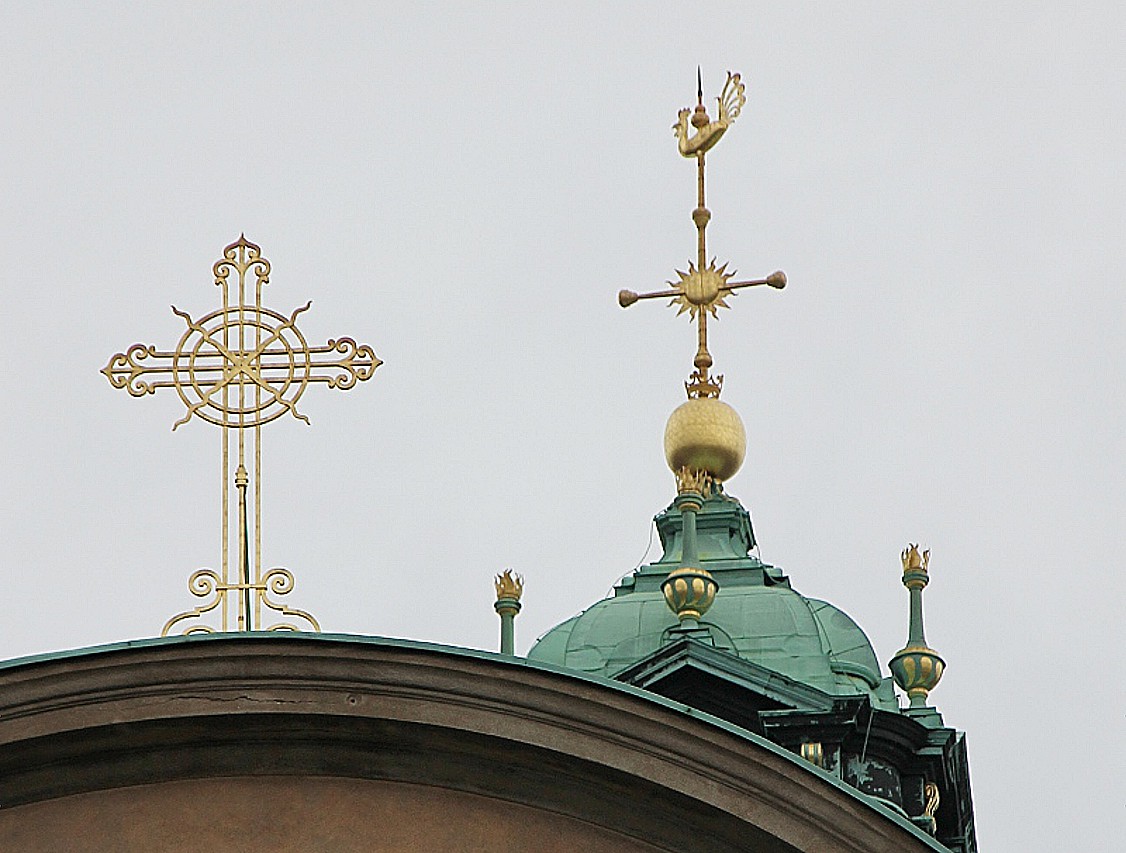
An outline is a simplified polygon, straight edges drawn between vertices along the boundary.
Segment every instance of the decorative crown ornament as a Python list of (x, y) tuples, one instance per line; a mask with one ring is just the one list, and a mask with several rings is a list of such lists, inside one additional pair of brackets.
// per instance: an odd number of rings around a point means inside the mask
[(704, 470), (691, 468), (687, 466), (683, 466), (675, 472), (678, 494), (692, 493), (698, 494), (705, 499), (710, 496), (714, 480), (711, 474)]
[(501, 574), (496, 575), (494, 582), (497, 600), (503, 600), (520, 601), (523, 589), (523, 579), (521, 575), (513, 573), (511, 569), (507, 569)]
[(918, 544), (909, 544), (901, 553), (901, 562), (903, 570), (903, 583), (909, 589), (924, 589), (929, 581), (928, 567), (929, 563), (929, 549), (920, 553)]
[(690, 375), (689, 379), (684, 382), (685, 391), (689, 399), (706, 398), (719, 398), (722, 389), (724, 378), (723, 374), (715, 375), (706, 375), (699, 370), (694, 370)]
[(920, 569), (924, 572), (927, 572), (929, 561), (929, 548), (920, 554), (918, 544), (909, 544), (901, 554), (901, 559), (903, 570), (906, 575), (907, 571)]

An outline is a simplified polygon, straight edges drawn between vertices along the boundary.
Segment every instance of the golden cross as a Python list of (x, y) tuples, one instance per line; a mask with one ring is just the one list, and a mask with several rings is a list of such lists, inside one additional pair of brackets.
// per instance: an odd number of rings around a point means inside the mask
[[(705, 203), (705, 155), (720, 139), (738, 116), (746, 102), (745, 87), (739, 74), (729, 72), (718, 102), (718, 119), (712, 122), (703, 103), (702, 81), (698, 70), (698, 102), (694, 110), (682, 108), (673, 127), (681, 156), (697, 160), (698, 204), (691, 214), (698, 233), (696, 262), (689, 261), (688, 272), (677, 271), (678, 281), (668, 283), (672, 289), (640, 294), (627, 290), (619, 291), (619, 303), (623, 309), (642, 299), (671, 298), (670, 304), (679, 307), (678, 315), (687, 312), (696, 321), (698, 346), (694, 361), (695, 370), (685, 384), (689, 397), (718, 397), (722, 386), (723, 376), (712, 377), (709, 372), (713, 362), (707, 343), (707, 320), (709, 314), (718, 319), (717, 309), (729, 307), (724, 298), (740, 288), (762, 285), (780, 289), (786, 286), (786, 275), (778, 270), (763, 279), (731, 281), (735, 271), (727, 272), (727, 262), (717, 268), (714, 258), (708, 262), (706, 246), (706, 228), (712, 216)], [(697, 132), (690, 136), (688, 127), (690, 122)]]
[[(113, 386), (139, 398), (162, 388), (174, 388), (188, 410), (173, 426), (173, 431), (194, 416), (221, 427), (222, 484), (221, 571), (205, 568), (192, 573), (187, 585), (194, 596), (211, 599), (168, 620), (160, 634), (168, 635), (173, 627), (218, 609), (221, 631), (230, 630), (232, 610), (237, 630), (299, 630), (291, 621), (265, 626), (264, 608), (300, 620), (319, 631), (319, 625), (313, 615), (273, 600), (270, 595), (285, 595), (293, 589), (294, 579), (290, 570), (278, 566), (264, 571), (261, 554), (261, 426), (288, 413), (309, 424), (309, 420), (295, 405), (311, 382), (346, 390), (371, 377), (381, 363), (369, 345), (359, 345), (350, 337), (329, 340), (324, 346), (310, 347), (295, 322), (312, 304), (308, 303), (287, 317), (262, 305), (262, 288), (269, 283), (270, 265), (258, 246), (240, 236), (213, 266), (215, 284), (222, 289), (222, 307), (196, 320), (174, 306), (172, 310), (188, 326), (174, 349), (167, 351), (139, 343), (113, 356), (102, 372)], [(233, 520), (238, 572), (232, 577), (229, 558)], [(216, 629), (200, 622), (186, 625), (182, 633), (207, 633)], [(247, 507), (247, 490), (252, 481), (254, 496), (253, 522)], [(235, 494), (235, 508), (230, 507), (232, 486)], [(232, 479), (232, 443), (236, 462)]]

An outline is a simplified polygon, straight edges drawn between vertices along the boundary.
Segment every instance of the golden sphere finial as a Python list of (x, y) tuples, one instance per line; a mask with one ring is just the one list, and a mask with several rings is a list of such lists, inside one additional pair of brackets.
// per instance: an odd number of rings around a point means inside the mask
[(732, 407), (715, 397), (696, 397), (685, 402), (670, 415), (665, 429), (664, 444), (667, 463), (674, 473), (686, 467), (692, 470), (706, 472), (718, 481), (727, 481), (737, 473), (744, 461), (746, 449), (746, 436), (743, 424), (738, 414)]

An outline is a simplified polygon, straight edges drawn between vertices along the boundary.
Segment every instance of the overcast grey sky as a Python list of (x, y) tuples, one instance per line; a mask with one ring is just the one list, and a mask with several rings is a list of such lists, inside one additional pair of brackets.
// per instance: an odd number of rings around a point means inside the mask
[(133, 400), (98, 374), (111, 354), (139, 341), (170, 348), (184, 330), (170, 303), (197, 316), (218, 306), (210, 271), (222, 248), (244, 231), (274, 264), (266, 304), (284, 313), (313, 299), (300, 325), (311, 342), (346, 334), (371, 344), (386, 363), (373, 380), (345, 394), (316, 386), (302, 399), (312, 427), (286, 418), (265, 432), (265, 560), (296, 572), (295, 605), (315, 612), (325, 629), (496, 648), (490, 575), (511, 566), (528, 580), (517, 647), (599, 598), (644, 556), (652, 517), (675, 493), (660, 450), (664, 419), (680, 401), (694, 346), (691, 324), (657, 303), (620, 311), (616, 291), (659, 288), (694, 253), (692, 164), (678, 157), (669, 125), (694, 96), (696, 63), (712, 96), (730, 68), (748, 80), (748, 107), (709, 161), (710, 250), (750, 277), (785, 269), (787, 290), (741, 293), (714, 329), (711, 348), (748, 433), (748, 462), (728, 486), (752, 511), (764, 559), (784, 567), (799, 592), (831, 601), (857, 618), (885, 662), (906, 640), (907, 596), (899, 581), (898, 551), (910, 540), (932, 549), (926, 636), (949, 665), (933, 697), (948, 723), (968, 732), (979, 837), (983, 851), (1112, 850), (1120, 844), (1126, 787), (1121, 652), (1123, 473), (1124, 92), (1123, 9), (1112, 3), (586, 4), (5, 4), (0, 9), (0, 235), (3, 487), (0, 656), (8, 657), (154, 635), (167, 617), (194, 604), (184, 585), (191, 570), (217, 562), (217, 430), (199, 421), (170, 432), (183, 407), (173, 393)]

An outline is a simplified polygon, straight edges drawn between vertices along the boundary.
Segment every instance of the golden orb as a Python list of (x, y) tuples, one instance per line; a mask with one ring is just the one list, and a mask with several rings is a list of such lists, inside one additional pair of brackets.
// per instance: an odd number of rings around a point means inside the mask
[(719, 481), (726, 481), (737, 473), (745, 459), (746, 437), (744, 426), (737, 412), (729, 405), (714, 397), (700, 397), (690, 399), (676, 409), (670, 416), (665, 429), (664, 444), (667, 463), (674, 473), (684, 467), (706, 471)]

